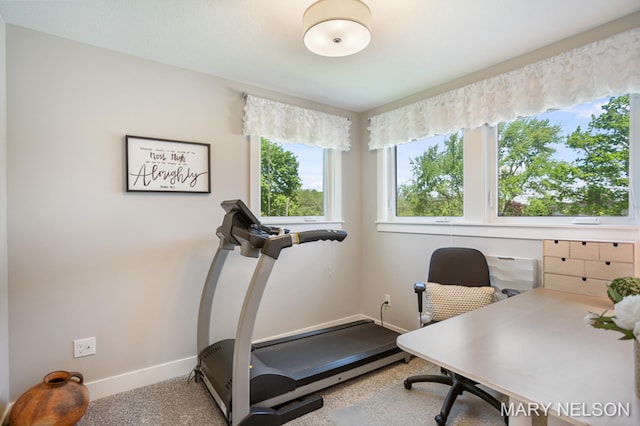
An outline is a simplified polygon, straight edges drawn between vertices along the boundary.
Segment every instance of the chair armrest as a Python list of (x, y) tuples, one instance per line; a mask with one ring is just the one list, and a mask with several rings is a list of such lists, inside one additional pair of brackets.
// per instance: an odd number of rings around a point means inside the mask
[(506, 288), (501, 290), (501, 292), (509, 297), (511, 297), (520, 294), (520, 291), (515, 289), (509, 289)]

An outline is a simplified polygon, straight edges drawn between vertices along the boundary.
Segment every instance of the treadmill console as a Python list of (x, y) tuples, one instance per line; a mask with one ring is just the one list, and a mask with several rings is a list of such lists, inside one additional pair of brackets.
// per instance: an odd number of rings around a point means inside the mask
[(243, 255), (253, 257), (257, 257), (260, 249), (264, 246), (265, 242), (271, 237), (288, 233), (289, 230), (276, 227), (272, 227), (261, 224), (244, 202), (240, 200), (229, 200), (221, 202), (222, 207), (226, 212), (222, 226), (218, 228), (217, 233), (219, 237), (223, 238), (229, 244), (231, 249), (235, 246), (240, 246)]
[(243, 201), (238, 199), (236, 200), (230, 200), (224, 201), (220, 204), (228, 214), (234, 212), (238, 212), (241, 216), (243, 220), (249, 224), (261, 224), (258, 220), (253, 214), (249, 208), (245, 205)]

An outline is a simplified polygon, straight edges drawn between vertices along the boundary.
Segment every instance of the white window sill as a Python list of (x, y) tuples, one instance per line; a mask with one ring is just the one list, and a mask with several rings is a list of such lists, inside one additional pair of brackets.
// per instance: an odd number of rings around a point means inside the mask
[(608, 225), (552, 224), (545, 225), (535, 224), (518, 224), (508, 223), (495, 224), (460, 222), (437, 223), (398, 222), (377, 221), (376, 225), (379, 232), (441, 235), (475, 237), (537, 240), (548, 239), (578, 239), (601, 240), (636, 241), (640, 240), (640, 227), (633, 225)]

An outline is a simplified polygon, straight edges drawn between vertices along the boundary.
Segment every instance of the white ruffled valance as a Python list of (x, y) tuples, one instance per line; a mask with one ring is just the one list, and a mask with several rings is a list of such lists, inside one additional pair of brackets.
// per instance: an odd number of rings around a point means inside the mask
[(485, 124), (494, 125), (521, 117), (539, 114), (552, 109), (560, 109), (608, 96), (615, 96), (631, 93), (640, 93), (640, 27), (529, 65), (522, 68), (493, 77), (372, 117), (370, 123), (370, 150), (385, 148), (440, 134), (445, 134), (479, 127)]
[(251, 135), (264, 137), (273, 141), (291, 143), (299, 143), (312, 146), (319, 146), (323, 148), (344, 151), (350, 150), (350, 138), (349, 134), (351, 122), (348, 118), (312, 110), (250, 95), (247, 95), (244, 110), (244, 117), (243, 134), (247, 136)]

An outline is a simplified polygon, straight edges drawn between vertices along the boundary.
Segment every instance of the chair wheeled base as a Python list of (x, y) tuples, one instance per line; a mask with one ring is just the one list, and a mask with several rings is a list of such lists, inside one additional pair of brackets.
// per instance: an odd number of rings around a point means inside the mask
[[(457, 397), (466, 391), (475, 395), (490, 404), (500, 412), (502, 412), (501, 407), (501, 403), (493, 396), (477, 386), (477, 383), (465, 377), (449, 371), (445, 369), (441, 369), (442, 375), (422, 375), (412, 376), (404, 380), (404, 388), (410, 390), (413, 383), (424, 382), (432, 382), (444, 384), (450, 386), (450, 390), (446, 396), (439, 414), (434, 417), (439, 426), (445, 425), (451, 409)], [(504, 421), (508, 426), (508, 416), (504, 415)]]

